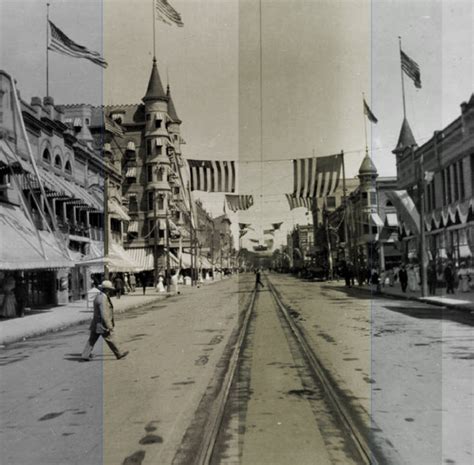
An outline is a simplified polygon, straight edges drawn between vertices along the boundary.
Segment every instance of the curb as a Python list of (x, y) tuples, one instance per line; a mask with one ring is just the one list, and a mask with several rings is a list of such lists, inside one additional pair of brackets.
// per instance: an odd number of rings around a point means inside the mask
[(400, 295), (382, 291), (378, 293), (374, 293), (369, 289), (361, 287), (354, 286), (350, 288), (360, 292), (368, 293), (373, 296), (381, 296), (403, 300), (409, 300), (431, 305), (448, 308), (452, 310), (460, 311), (466, 313), (470, 313), (474, 312), (473, 304), (469, 305), (465, 305), (455, 304), (437, 301), (428, 300), (427, 298), (411, 296), (407, 295)]
[[(0, 347), (4, 347), (15, 343), (22, 342), (32, 338), (42, 336), (47, 334), (54, 333), (79, 325), (89, 322), (91, 320), (91, 316), (89, 313), (88, 315), (78, 319), (60, 323), (49, 327), (31, 331), (24, 335), (3, 336), (0, 341)], [(152, 305), (159, 301), (173, 296), (175, 294), (169, 294), (162, 296), (156, 296), (156, 298), (148, 302), (131, 306), (121, 310), (117, 310), (113, 313), (122, 314), (132, 310), (134, 310)]]

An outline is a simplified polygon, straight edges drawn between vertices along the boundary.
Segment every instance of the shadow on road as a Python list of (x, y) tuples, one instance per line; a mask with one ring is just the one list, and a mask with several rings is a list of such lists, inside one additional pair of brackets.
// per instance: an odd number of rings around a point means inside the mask
[(419, 319), (446, 320), (451, 321), (470, 326), (474, 326), (474, 317), (461, 311), (451, 310), (444, 307), (429, 306), (424, 304), (417, 306), (414, 305), (408, 306), (404, 302), (403, 306), (388, 305), (383, 308), (408, 316)]

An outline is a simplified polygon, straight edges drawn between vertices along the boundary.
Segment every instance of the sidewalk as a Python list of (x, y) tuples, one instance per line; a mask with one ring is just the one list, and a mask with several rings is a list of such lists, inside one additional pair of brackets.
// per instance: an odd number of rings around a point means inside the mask
[[(88, 307), (86, 300), (82, 300), (70, 303), (62, 306), (52, 307), (45, 309), (34, 309), (30, 312), (27, 312), (23, 318), (4, 319), (0, 321), (0, 346), (2, 346), (51, 332), (59, 331), (71, 326), (91, 321), (93, 306), (92, 307), (93, 298), (92, 296)], [(137, 288), (135, 292), (123, 296), (119, 299), (112, 297), (115, 313), (121, 313), (149, 305), (157, 301), (165, 299), (173, 294), (159, 294), (153, 287), (148, 287), (144, 296), (142, 288)], [(180, 294), (186, 294), (198, 288), (194, 287), (181, 285), (179, 288)], [(202, 284), (206, 285), (221, 281), (209, 281)]]
[[(399, 298), (405, 298), (411, 300), (416, 300), (431, 304), (469, 312), (474, 312), (474, 290), (467, 292), (462, 292), (455, 288), (455, 295), (446, 295), (446, 288), (438, 288), (435, 296), (421, 297), (421, 291), (417, 291), (415, 292), (407, 290), (407, 292), (403, 293), (398, 283), (395, 283), (393, 287), (387, 286), (381, 286), (381, 295)], [(352, 288), (358, 290), (370, 293), (374, 292), (369, 285), (358, 286), (357, 284)], [(343, 281), (340, 281), (341, 285), (344, 285)]]

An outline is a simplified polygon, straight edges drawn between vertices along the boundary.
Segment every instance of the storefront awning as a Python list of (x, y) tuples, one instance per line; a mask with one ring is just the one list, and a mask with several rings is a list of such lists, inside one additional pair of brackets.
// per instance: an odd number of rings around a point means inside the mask
[(81, 261), (80, 265), (85, 266), (95, 266), (106, 265), (111, 272), (131, 272), (140, 271), (138, 263), (134, 260), (132, 256), (128, 254), (123, 247), (119, 244), (113, 242), (109, 244), (109, 250), (107, 256), (88, 260)]
[(129, 223), (127, 232), (130, 233), (138, 233), (138, 221), (130, 221)]
[(181, 255), (181, 267), (184, 269), (191, 268), (192, 261), (191, 260), (191, 254), (184, 252), (182, 252)]
[(126, 171), (125, 176), (127, 178), (136, 178), (136, 174), (137, 170), (136, 166), (129, 166)]
[(111, 199), (108, 203), (108, 212), (111, 217), (119, 219), (125, 221), (130, 221), (130, 218), (123, 208), (116, 199)]
[(154, 263), (153, 250), (150, 246), (145, 248), (135, 248), (127, 249), (127, 253), (136, 264), (138, 266), (136, 271), (153, 270), (154, 268)]
[(6, 141), (0, 138), (0, 174), (9, 173), (20, 174), (30, 172), (32, 168), (27, 162), (20, 157), (15, 156), (12, 150)]
[(66, 251), (62, 251), (61, 248), (53, 235), (46, 231), (37, 231), (35, 226), (30, 223), (28, 219), (20, 208), (8, 205), (0, 205), (0, 270), (20, 270), (65, 268), (75, 266)]
[(376, 225), (378, 227), (383, 227), (384, 225), (384, 223), (383, 222), (378, 214), (379, 213), (371, 213), (370, 216), (372, 223)]
[(387, 213), (386, 216), (386, 222), (388, 227), (392, 227), (394, 228), (399, 226), (397, 214), (395, 213)]

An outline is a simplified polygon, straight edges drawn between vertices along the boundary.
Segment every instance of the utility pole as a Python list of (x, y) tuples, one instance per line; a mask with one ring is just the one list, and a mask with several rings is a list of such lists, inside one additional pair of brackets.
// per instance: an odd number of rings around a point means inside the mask
[[(424, 297), (427, 295), (427, 281), (426, 258), (426, 243), (424, 222), (425, 208), (424, 202), (425, 194), (424, 165), (423, 154), (421, 154), (420, 160), (419, 173), (419, 181), (418, 185), (419, 191), (420, 215), (420, 250), (419, 254), (420, 258), (420, 268), (421, 290), (421, 296)], [(412, 152), (414, 153), (413, 147)]]
[(159, 228), (157, 228), (157, 219), (156, 190), (153, 190), (153, 198), (154, 220), (153, 235), (154, 239), (154, 254), (153, 252), (154, 258), (154, 288), (156, 288), (158, 281), (158, 234)]
[(347, 203), (347, 191), (346, 184), (345, 165), (345, 161), (344, 152), (345, 151), (341, 150), (342, 166), (342, 171), (343, 193), (343, 202), (344, 208), (343, 206), (344, 224), (344, 241), (345, 245), (344, 249), (344, 256), (346, 263), (349, 256), (350, 256), (349, 251), (349, 246), (348, 248), (349, 243), (348, 226)]
[(167, 203), (166, 218), (166, 264), (167, 286), (167, 292), (170, 293), (171, 289), (170, 280), (171, 282), (170, 261), (170, 232), (169, 209), (169, 203)]

